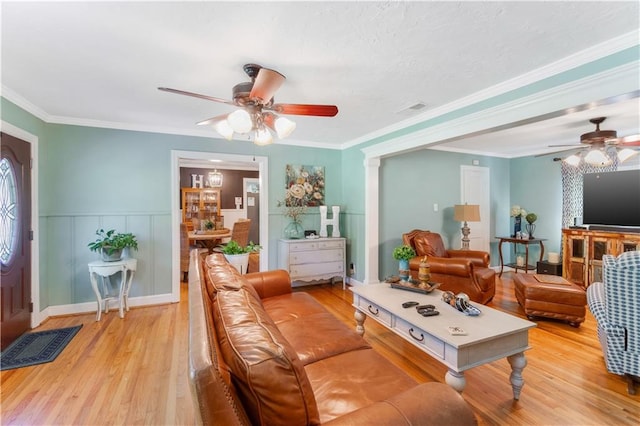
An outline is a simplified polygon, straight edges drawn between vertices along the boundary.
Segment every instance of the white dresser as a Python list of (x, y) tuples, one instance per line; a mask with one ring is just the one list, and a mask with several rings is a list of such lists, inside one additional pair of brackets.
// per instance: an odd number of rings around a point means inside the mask
[(320, 238), (318, 239), (279, 239), (278, 267), (288, 271), (292, 281), (308, 281), (332, 279), (341, 276), (344, 290), (345, 286), (345, 254), (346, 242), (345, 238)]

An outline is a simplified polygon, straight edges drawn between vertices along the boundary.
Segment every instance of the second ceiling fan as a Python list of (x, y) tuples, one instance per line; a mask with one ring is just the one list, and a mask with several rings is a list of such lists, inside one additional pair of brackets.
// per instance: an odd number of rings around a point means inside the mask
[(198, 122), (197, 125), (212, 125), (225, 139), (232, 140), (234, 133), (245, 134), (253, 134), (254, 143), (261, 145), (271, 144), (273, 140), (270, 130), (275, 131), (279, 138), (284, 138), (291, 134), (296, 126), (294, 122), (277, 114), (329, 117), (335, 116), (339, 111), (336, 105), (292, 104), (274, 103), (274, 95), (284, 82), (286, 77), (277, 71), (262, 67), (256, 64), (246, 64), (243, 68), (246, 74), (250, 77), (251, 81), (237, 84), (232, 88), (232, 100), (224, 99), (181, 90), (164, 87), (157, 87), (162, 91), (223, 103), (240, 107), (231, 113), (217, 116)]
[(624, 137), (618, 137), (616, 130), (601, 130), (600, 126), (606, 119), (606, 117), (597, 117), (589, 120), (592, 124), (596, 125), (596, 130), (585, 133), (580, 136), (580, 145), (571, 144), (549, 145), (551, 147), (575, 147), (583, 150), (587, 150), (586, 155), (582, 156), (582, 151), (567, 157), (564, 161), (574, 166), (579, 165), (582, 159), (590, 165), (602, 167), (611, 164), (612, 160), (605, 151), (610, 146), (620, 147), (621, 149), (616, 151), (619, 161), (624, 161), (637, 154), (637, 151), (629, 147), (640, 147), (640, 135), (631, 135)]

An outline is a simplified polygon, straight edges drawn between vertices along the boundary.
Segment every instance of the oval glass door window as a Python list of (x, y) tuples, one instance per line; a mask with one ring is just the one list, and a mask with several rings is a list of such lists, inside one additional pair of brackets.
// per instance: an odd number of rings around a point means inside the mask
[(5, 158), (0, 160), (0, 260), (3, 265), (8, 265), (11, 261), (14, 255), (18, 239), (19, 220), (18, 209), (18, 198), (15, 172), (12, 163)]

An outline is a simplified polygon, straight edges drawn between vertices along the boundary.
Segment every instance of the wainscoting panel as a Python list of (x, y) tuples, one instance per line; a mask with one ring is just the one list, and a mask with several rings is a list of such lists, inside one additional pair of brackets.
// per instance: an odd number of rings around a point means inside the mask
[[(167, 213), (157, 213), (123, 214), (119, 215), (105, 214), (85, 215), (79, 214), (40, 216), (41, 256), (42, 265), (40, 279), (41, 309), (59, 305), (84, 304), (95, 301), (95, 295), (91, 287), (87, 263), (100, 258), (99, 254), (90, 251), (87, 245), (97, 238), (96, 230), (101, 228), (106, 230), (115, 229), (119, 232), (132, 232), (139, 242), (139, 251), (133, 251), (128, 255), (139, 260), (130, 295), (135, 298), (161, 295), (171, 293), (171, 214)], [(120, 276), (113, 275), (113, 280), (119, 280)]]

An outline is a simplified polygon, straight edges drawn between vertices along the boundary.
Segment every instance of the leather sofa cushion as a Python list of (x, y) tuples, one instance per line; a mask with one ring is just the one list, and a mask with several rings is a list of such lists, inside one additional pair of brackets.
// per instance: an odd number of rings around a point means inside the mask
[(229, 268), (226, 261), (222, 255), (215, 255), (206, 257), (207, 268), (206, 269), (206, 277), (205, 281), (208, 295), (213, 300), (217, 292), (224, 290), (229, 291), (236, 291), (244, 288), (259, 304), (261, 299), (254, 287), (248, 283), (244, 276), (239, 273), (235, 268)]
[[(417, 382), (372, 349), (362, 349), (343, 353), (306, 366), (305, 368), (316, 398), (320, 415), (320, 419), (323, 424), (333, 419), (391, 397), (409, 389), (415, 388)], [(424, 409), (439, 409), (431, 406), (429, 401), (424, 401)]]
[(306, 293), (292, 293), (270, 298), (263, 301), (265, 309), (283, 335), (295, 350), (304, 366), (341, 353), (370, 347), (366, 341), (353, 329), (347, 326), (326, 310), (311, 296)]
[(283, 413), (286, 413), (286, 423), (292, 425), (310, 425), (319, 424), (319, 416), (314, 395), (310, 384), (303, 367), (295, 352), (263, 308), (259, 300), (254, 297), (246, 287), (235, 290), (221, 290), (217, 292), (213, 308), (214, 322), (222, 355), (244, 407), (253, 424), (272, 425), (284, 423)]

